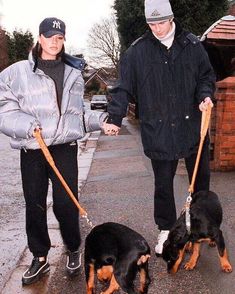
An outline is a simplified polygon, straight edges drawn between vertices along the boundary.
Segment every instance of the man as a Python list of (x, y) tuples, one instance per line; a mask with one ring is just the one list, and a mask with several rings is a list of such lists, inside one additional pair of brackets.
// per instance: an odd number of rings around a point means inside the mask
[[(33, 255), (32, 263), (23, 274), (22, 280), (23, 286), (34, 283), (50, 270), (48, 255), (51, 245), (47, 223), (47, 197), (49, 178), (52, 183), (53, 211), (59, 223), (61, 235), (68, 254), (66, 268), (69, 275), (77, 274), (81, 265), (81, 253), (79, 249), (81, 241), (78, 210), (68, 196), (65, 190), (55, 174), (48, 164), (34, 135), (35, 129), (41, 129), (42, 136), (57, 166), (76, 198), (78, 197), (78, 185), (77, 140), (85, 135), (85, 130), (84, 122), (87, 123), (86, 129), (90, 131), (100, 129), (106, 116), (105, 113), (85, 113), (83, 99), (84, 83), (80, 69), (71, 66), (66, 63), (66, 55), (64, 51), (65, 33), (65, 23), (57, 18), (51, 17), (45, 19), (40, 23), (38, 41), (30, 53), (28, 60), (20, 61), (10, 66), (0, 73), (0, 130), (6, 135), (11, 137), (11, 147), (21, 150), (20, 156), (23, 191), (26, 205), (26, 230), (29, 249)], [(73, 59), (70, 55), (70, 65)]]
[[(179, 158), (184, 158), (189, 178), (191, 180), (197, 152), (200, 136), (201, 111), (206, 110), (209, 104), (213, 106), (212, 99), (215, 86), (215, 77), (206, 52), (196, 36), (182, 29), (179, 23), (175, 21), (169, 0), (145, 0), (145, 11), (146, 21), (150, 29), (141, 37), (135, 41), (125, 53), (120, 64), (120, 77), (119, 82), (112, 92), (112, 99), (108, 107), (109, 118), (104, 128), (106, 135), (117, 135), (121, 125), (122, 119), (126, 114), (128, 103), (132, 101), (138, 102), (141, 134), (145, 154), (150, 158), (155, 178), (154, 211), (154, 217), (160, 231), (157, 244), (155, 248), (156, 254), (161, 254), (164, 242), (167, 238), (169, 231), (176, 220), (176, 212), (173, 188), (173, 182)], [(195, 192), (199, 190), (208, 190), (210, 181), (208, 136), (203, 148), (195, 188)]]

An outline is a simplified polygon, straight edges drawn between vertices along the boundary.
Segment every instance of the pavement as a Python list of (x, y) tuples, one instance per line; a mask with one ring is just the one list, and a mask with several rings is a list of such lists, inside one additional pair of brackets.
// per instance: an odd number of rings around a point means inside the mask
[[(158, 231), (153, 219), (153, 202), (154, 180), (149, 160), (144, 156), (139, 133), (138, 122), (132, 118), (125, 119), (119, 136), (112, 137), (106, 136), (98, 132), (92, 133), (81, 145), (81, 151), (78, 158), (79, 162), (79, 169), (80, 203), (86, 210), (90, 219), (94, 225), (109, 221), (119, 222), (133, 228), (144, 236), (152, 249), (149, 268), (152, 281), (149, 290), (148, 294), (175, 293), (189, 293), (196, 294), (201, 293), (226, 294), (235, 293), (235, 272), (228, 274), (221, 272), (217, 255), (216, 248), (210, 248), (205, 244), (202, 249), (200, 258), (196, 269), (192, 271), (185, 271), (182, 266), (176, 275), (169, 275), (166, 270), (166, 265), (164, 261), (154, 256), (154, 248), (157, 238)], [(21, 252), (20, 259), (16, 261), (16, 265), (8, 275), (5, 285), (0, 293), (5, 294), (16, 294), (20, 293), (35, 294), (71, 294), (76, 293), (85, 294), (85, 285), (84, 268), (82, 267), (79, 275), (72, 279), (67, 277), (65, 271), (65, 262), (66, 258), (57, 223), (53, 214), (51, 200), (49, 196), (48, 205), (48, 215), (49, 231), (52, 243), (52, 247), (49, 254), (49, 259), (51, 266), (50, 275), (45, 276), (42, 280), (30, 286), (22, 287), (21, 282), (22, 273), (30, 263), (32, 257), (27, 247)], [(235, 207), (235, 172), (223, 173), (216, 172), (211, 174), (211, 189), (218, 194), (223, 207), (224, 217), (222, 229), (232, 265), (235, 265), (235, 215), (234, 211)], [(186, 200), (188, 187), (187, 177), (183, 162), (180, 162), (175, 179), (175, 196), (178, 213), (180, 212)], [(80, 222), (83, 241), (81, 246), (83, 250), (85, 237), (91, 229), (83, 218)], [(97, 283), (98, 294), (103, 286)], [(125, 293), (119, 290), (120, 294)]]

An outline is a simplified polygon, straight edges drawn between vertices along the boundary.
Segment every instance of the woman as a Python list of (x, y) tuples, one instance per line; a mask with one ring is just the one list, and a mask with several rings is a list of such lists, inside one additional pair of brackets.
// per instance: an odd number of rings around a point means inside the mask
[(26, 230), (29, 248), (33, 255), (32, 263), (24, 273), (22, 279), (23, 284), (30, 284), (36, 281), (50, 269), (47, 257), (51, 245), (48, 230), (46, 217), (47, 209), (46, 202), (49, 178), (52, 182), (53, 200), (53, 210), (60, 226), (60, 231), (65, 245), (68, 251), (68, 255), (66, 268), (69, 274), (76, 274), (81, 264), (81, 255), (79, 251), (81, 240), (79, 226), (79, 217), (77, 209), (69, 198), (56, 176), (46, 161), (33, 134), (35, 129), (40, 128), (43, 138), (51, 153), (56, 165), (77, 198), (78, 190), (77, 139), (84, 137), (84, 121), (88, 123), (89, 131), (100, 129), (107, 114), (98, 112), (86, 114), (84, 119), (83, 97), (84, 83), (80, 70), (66, 64), (64, 49), (65, 33), (65, 22), (53, 17), (44, 19), (40, 24), (38, 42), (29, 54), (29, 59), (15, 63), (0, 73), (0, 130), (6, 135), (11, 137), (11, 148), (21, 149), (21, 168), (23, 191), (26, 204)]

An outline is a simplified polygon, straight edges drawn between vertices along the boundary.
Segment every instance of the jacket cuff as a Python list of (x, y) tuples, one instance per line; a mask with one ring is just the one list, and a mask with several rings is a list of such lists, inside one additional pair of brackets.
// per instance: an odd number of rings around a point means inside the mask
[(85, 132), (91, 132), (101, 130), (103, 123), (109, 114), (106, 112), (99, 112), (91, 110), (86, 110), (83, 116), (83, 120), (85, 129)]
[(41, 125), (39, 121), (35, 120), (32, 124), (31, 122), (31, 125), (27, 133), (27, 138), (32, 138), (33, 137), (33, 133), (36, 128), (37, 127), (41, 127)]
[(117, 125), (115, 126), (121, 127), (122, 121), (122, 117), (115, 115), (108, 114), (110, 115), (109, 116), (107, 120), (107, 123)]

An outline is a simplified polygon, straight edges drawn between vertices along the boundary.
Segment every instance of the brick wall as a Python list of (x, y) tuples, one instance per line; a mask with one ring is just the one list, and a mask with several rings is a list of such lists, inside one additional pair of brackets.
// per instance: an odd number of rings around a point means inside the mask
[(211, 169), (217, 171), (230, 171), (235, 170), (235, 77), (229, 77), (221, 81), (217, 82), (216, 101), (215, 109), (214, 107), (211, 123), (211, 140), (213, 148), (212, 152)]

